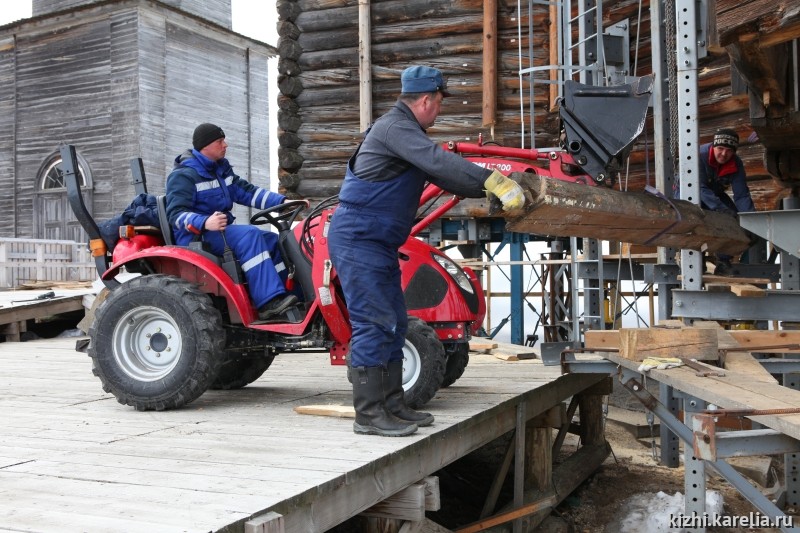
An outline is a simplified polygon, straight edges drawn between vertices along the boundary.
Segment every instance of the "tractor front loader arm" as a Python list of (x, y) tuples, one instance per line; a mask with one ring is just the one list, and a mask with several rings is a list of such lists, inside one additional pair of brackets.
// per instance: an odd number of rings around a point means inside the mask
[[(102, 277), (109, 267), (111, 258), (98, 226), (85, 205), (82, 194), (78, 174), (78, 162), (75, 147), (71, 145), (64, 145), (60, 147), (60, 152), (62, 161), (61, 165), (69, 203), (78, 221), (86, 232), (90, 240), (89, 245), (98, 273)], [(118, 281), (112, 278), (104, 278), (103, 282), (110, 290), (119, 285)]]

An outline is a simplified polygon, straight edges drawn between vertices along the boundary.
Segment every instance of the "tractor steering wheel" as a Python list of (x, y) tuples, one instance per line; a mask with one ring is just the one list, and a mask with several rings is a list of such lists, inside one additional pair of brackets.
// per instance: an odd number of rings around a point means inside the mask
[(279, 204), (258, 212), (251, 216), (250, 220), (250, 224), (255, 225), (263, 225), (269, 223), (279, 229), (284, 225), (288, 229), (300, 213), (305, 209), (309, 207), (309, 203), (305, 200), (293, 200)]

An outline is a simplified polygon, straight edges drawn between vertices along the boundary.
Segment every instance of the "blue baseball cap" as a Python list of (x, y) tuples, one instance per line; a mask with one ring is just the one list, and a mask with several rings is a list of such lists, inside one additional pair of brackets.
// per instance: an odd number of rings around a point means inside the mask
[(446, 83), (441, 72), (435, 68), (423, 66), (413, 66), (405, 69), (402, 73), (401, 77), (402, 93), (423, 93), (440, 91), (445, 96), (452, 96), (446, 89)]

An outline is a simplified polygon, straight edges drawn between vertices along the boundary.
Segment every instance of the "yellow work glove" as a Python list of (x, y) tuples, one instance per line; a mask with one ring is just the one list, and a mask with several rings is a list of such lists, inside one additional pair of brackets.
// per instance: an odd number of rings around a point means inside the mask
[(517, 183), (495, 169), (483, 184), (488, 194), (492, 194), (498, 198), (503, 205), (503, 210), (508, 211), (522, 208), (525, 203), (525, 198), (522, 187)]
[(683, 365), (682, 361), (678, 358), (658, 357), (649, 357), (644, 359), (638, 368), (638, 372), (646, 372), (652, 369), (664, 370), (670, 368), (678, 367)]

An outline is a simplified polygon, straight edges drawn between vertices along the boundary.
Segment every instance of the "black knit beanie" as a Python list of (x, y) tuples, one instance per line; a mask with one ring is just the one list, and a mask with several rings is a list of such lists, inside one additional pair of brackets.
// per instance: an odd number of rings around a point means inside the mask
[(211, 143), (221, 138), (225, 138), (225, 134), (220, 127), (210, 123), (203, 123), (196, 127), (194, 131), (192, 140), (194, 149), (199, 151)]
[(739, 143), (739, 138), (737, 133), (731, 129), (720, 129), (715, 133), (713, 141), (713, 146), (721, 146), (729, 148), (735, 151), (737, 150)]

